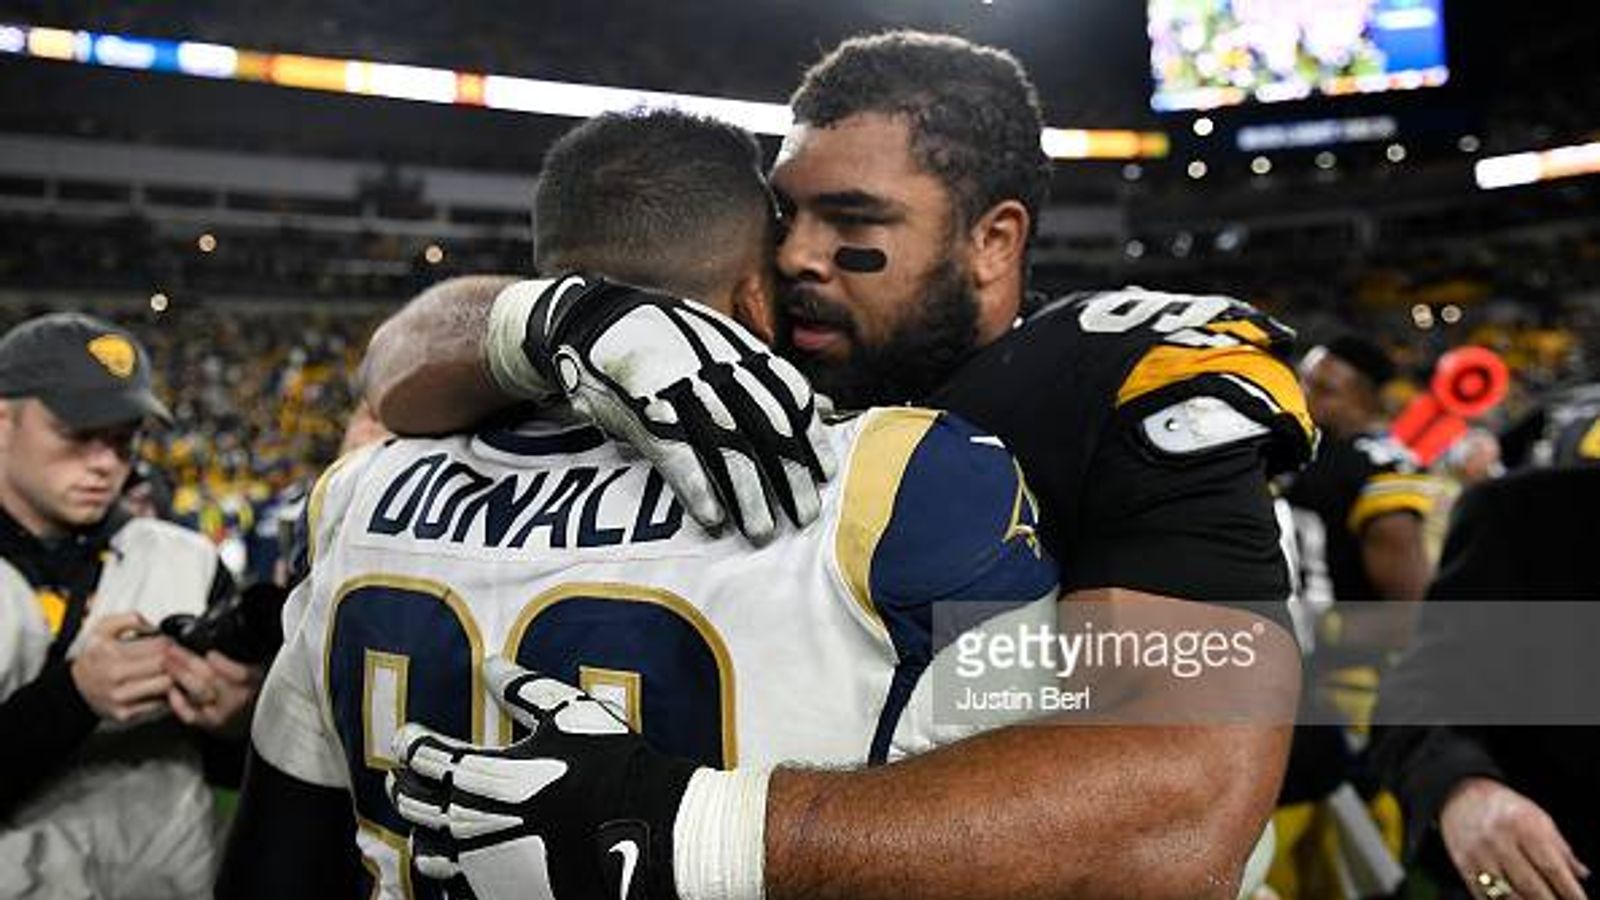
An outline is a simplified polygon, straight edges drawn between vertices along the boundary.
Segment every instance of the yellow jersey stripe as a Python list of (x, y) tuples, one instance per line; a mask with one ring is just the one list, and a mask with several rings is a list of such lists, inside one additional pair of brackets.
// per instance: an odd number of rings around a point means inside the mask
[(57, 592), (47, 589), (36, 591), (34, 598), (37, 606), (44, 618), (52, 635), (58, 635), (62, 629), (68, 604), (67, 600)]
[(1580, 459), (1600, 459), (1600, 420), (1597, 420), (1586, 432), (1578, 445), (1577, 452)]
[(1213, 322), (1205, 326), (1205, 330), (1215, 333), (1230, 335), (1258, 347), (1263, 347), (1271, 344), (1271, 338), (1263, 328), (1253, 322), (1246, 320), (1225, 321)]
[(1397, 491), (1378, 494), (1364, 494), (1353, 504), (1347, 520), (1347, 526), (1350, 531), (1358, 533), (1362, 527), (1376, 517), (1398, 511), (1410, 511), (1425, 517), (1432, 511), (1434, 501), (1431, 495), (1413, 491)]
[(871, 621), (883, 624), (871, 594), (871, 569), (874, 553), (891, 519), (899, 486), (914, 451), (938, 419), (938, 411), (908, 408), (873, 411), (854, 442), (843, 491), (835, 548), (835, 554), (843, 577), (854, 599)]
[(1298, 380), (1288, 366), (1259, 348), (1248, 346), (1215, 348), (1160, 345), (1147, 352), (1126, 378), (1118, 392), (1116, 404), (1122, 406), (1142, 396), (1201, 374), (1223, 374), (1244, 378), (1266, 393), (1283, 412), (1293, 416), (1310, 439), (1316, 434)]

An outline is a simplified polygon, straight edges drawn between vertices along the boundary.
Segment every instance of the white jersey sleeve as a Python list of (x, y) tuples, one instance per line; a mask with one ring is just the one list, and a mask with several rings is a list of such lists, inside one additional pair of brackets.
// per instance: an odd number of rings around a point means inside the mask
[(274, 767), (302, 781), (325, 787), (348, 788), (349, 778), (336, 733), (326, 717), (319, 686), (321, 610), (328, 604), (328, 573), (314, 563), (319, 555), (326, 556), (339, 532), (364, 466), (375, 455), (371, 447), (339, 459), (324, 472), (311, 492), (306, 509), (307, 550), (310, 569), (291, 592), (282, 612), (284, 642), (264, 681), (252, 722), (251, 739), (258, 753)]

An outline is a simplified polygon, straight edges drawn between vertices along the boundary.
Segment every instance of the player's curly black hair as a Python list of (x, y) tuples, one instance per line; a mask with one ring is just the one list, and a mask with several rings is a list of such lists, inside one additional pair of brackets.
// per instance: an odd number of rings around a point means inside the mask
[(867, 112), (907, 116), (911, 125), (911, 149), (920, 167), (940, 178), (951, 192), (963, 225), (971, 225), (998, 202), (1015, 198), (1029, 210), (1033, 238), (1049, 189), (1049, 162), (1040, 145), (1042, 116), (1036, 90), (1019, 62), (1008, 52), (952, 36), (910, 31), (895, 31), (846, 40), (809, 70), (790, 102), (797, 122), (825, 128), (853, 115)]
[(535, 263), (542, 272), (581, 269), (619, 280), (699, 298), (727, 288), (753, 257), (769, 249), (774, 207), (762, 174), (760, 148), (748, 132), (728, 124), (671, 109), (602, 114), (568, 131), (547, 151), (534, 197)]

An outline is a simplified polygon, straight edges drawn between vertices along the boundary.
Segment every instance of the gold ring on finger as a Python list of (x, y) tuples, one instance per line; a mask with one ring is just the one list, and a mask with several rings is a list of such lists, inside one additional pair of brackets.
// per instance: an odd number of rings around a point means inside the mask
[(1510, 884), (1502, 877), (1485, 870), (1477, 873), (1475, 880), (1486, 900), (1503, 900), (1514, 896), (1514, 892)]

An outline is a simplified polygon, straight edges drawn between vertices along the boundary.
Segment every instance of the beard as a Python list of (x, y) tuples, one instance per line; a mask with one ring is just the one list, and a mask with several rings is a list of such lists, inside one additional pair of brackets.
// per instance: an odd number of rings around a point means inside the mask
[[(779, 302), (778, 351), (804, 374), (818, 392), (828, 395), (839, 409), (858, 409), (923, 401), (945, 383), (977, 350), (978, 302), (964, 270), (949, 257), (928, 275), (908, 314), (880, 344), (863, 343), (852, 317), (834, 303), (820, 299), (803, 284), (787, 285)], [(791, 318), (796, 317), (842, 330), (849, 338), (852, 353), (844, 361), (836, 362), (796, 349), (792, 342)]]

